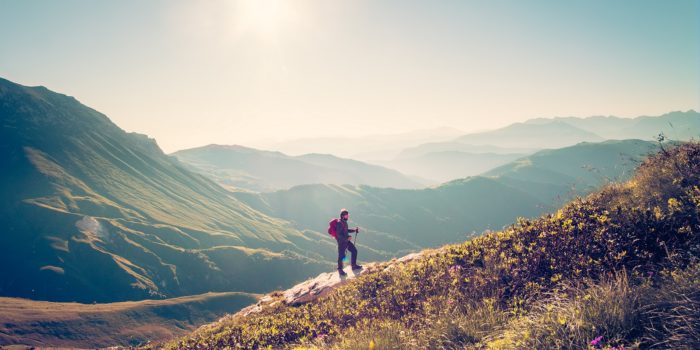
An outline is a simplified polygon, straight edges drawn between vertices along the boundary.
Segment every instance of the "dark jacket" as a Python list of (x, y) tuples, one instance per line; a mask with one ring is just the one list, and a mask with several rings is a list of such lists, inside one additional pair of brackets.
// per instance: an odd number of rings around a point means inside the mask
[(341, 219), (337, 221), (336, 228), (337, 239), (340, 241), (340, 240), (347, 241), (350, 233), (353, 233), (357, 231), (354, 229), (348, 229), (348, 224), (346, 223), (348, 222)]

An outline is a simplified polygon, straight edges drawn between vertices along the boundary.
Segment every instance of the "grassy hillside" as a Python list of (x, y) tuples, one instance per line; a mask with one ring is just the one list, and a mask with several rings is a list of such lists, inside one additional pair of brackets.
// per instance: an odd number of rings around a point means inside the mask
[(328, 219), (337, 216), (340, 208), (345, 207), (351, 211), (351, 224), (366, 228), (359, 235), (359, 244), (363, 246), (361, 259), (381, 260), (424, 247), (432, 247), (463, 240), (473, 233), (488, 229), (497, 230), (519, 217), (532, 217), (556, 208), (559, 204), (577, 194), (585, 194), (609, 180), (628, 178), (641, 159), (658, 148), (658, 143), (629, 140), (592, 144), (584, 143), (558, 150), (542, 151), (480, 176), (451, 181), (437, 187), (418, 190), (383, 189), (366, 186), (340, 186), (318, 185), (299, 186), (288, 190), (262, 194), (238, 193), (237, 197), (251, 206), (269, 215), (286, 219), (302, 230), (325, 232)]
[(584, 194), (606, 183), (624, 180), (628, 178), (643, 158), (659, 150), (659, 143), (632, 139), (633, 140), (615, 140), (596, 143), (581, 143), (574, 146), (541, 151), (488, 171), (481, 175), (496, 179), (503, 183), (520, 188), (541, 200), (548, 203), (563, 199), (568, 200), (566, 189), (575, 194)]
[(243, 293), (209, 293), (201, 295), (162, 300), (150, 300), (104, 304), (86, 304), (45, 302), (14, 298), (0, 298), (0, 319), (6, 322), (0, 323), (0, 345), (5, 346), (14, 345), (62, 347), (67, 348), (91, 348), (113, 346), (132, 346), (142, 344), (148, 341), (156, 341), (184, 335), (204, 323), (215, 321), (226, 313), (233, 313), (256, 301), (257, 296)]
[[(0, 177), (0, 224), (4, 229), (0, 241), (0, 295), (59, 301), (104, 302), (196, 294), (212, 291), (235, 291), (260, 292), (286, 285), (315, 274), (329, 266), (314, 250), (318, 245), (315, 239), (296, 230), (285, 221), (267, 216), (239, 201), (211, 180), (188, 170), (175, 160), (163, 154), (154, 141), (143, 135), (124, 132), (102, 114), (81, 104), (73, 98), (53, 92), (43, 87), (25, 87), (0, 78)], [(265, 273), (266, 279), (259, 279), (259, 273)]]
[(292, 157), (279, 152), (264, 151), (240, 146), (209, 145), (202, 147), (174, 152), (174, 156), (197, 171), (213, 178), (220, 184), (255, 191), (268, 191), (286, 189), (297, 185), (318, 183), (329, 184), (364, 184), (380, 187), (413, 188), (421, 187), (421, 185), (398, 172), (384, 167), (336, 157), (331, 155), (311, 154)]
[(471, 349), (532, 349), (647, 348), (690, 349), (700, 347), (700, 264), (700, 144), (694, 143), (663, 151), (644, 162), (630, 181), (611, 185), (587, 197), (574, 200), (555, 212), (533, 220), (522, 219), (502, 231), (489, 233), (461, 244), (446, 246), (400, 268), (361, 276), (318, 301), (298, 307), (276, 305), (258, 314), (243, 318), (236, 318), (204, 328), (182, 339), (163, 345), (167, 349), (236, 348), (283, 348), (301, 345), (310, 348), (333, 349), (395, 349), (418, 348)]

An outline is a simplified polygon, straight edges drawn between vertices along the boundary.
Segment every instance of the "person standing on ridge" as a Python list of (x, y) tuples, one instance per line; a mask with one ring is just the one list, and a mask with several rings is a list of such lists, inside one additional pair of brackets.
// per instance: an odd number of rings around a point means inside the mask
[(353, 270), (362, 269), (362, 266), (357, 264), (357, 249), (351, 240), (352, 236), (349, 234), (359, 232), (359, 228), (352, 229), (348, 229), (348, 225), (349, 213), (346, 209), (342, 209), (340, 215), (340, 220), (337, 221), (336, 226), (336, 238), (338, 245), (338, 271), (340, 276), (348, 275), (343, 270), (343, 260), (347, 249), (351, 252), (351, 265)]

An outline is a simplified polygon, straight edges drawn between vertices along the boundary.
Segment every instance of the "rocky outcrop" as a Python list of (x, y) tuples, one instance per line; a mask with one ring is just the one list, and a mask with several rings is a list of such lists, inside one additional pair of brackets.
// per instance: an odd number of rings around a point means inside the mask
[(365, 264), (364, 269), (352, 270), (349, 266), (344, 269), (348, 276), (340, 276), (338, 272), (333, 272), (323, 273), (314, 278), (298, 284), (287, 290), (283, 293), (284, 301), (287, 305), (300, 305), (324, 296), (328, 294), (334, 289), (361, 275), (373, 272), (378, 271), (380, 264), (376, 263)]
[(349, 266), (344, 269), (348, 276), (340, 277), (337, 271), (322, 273), (314, 278), (298, 284), (285, 291), (277, 291), (264, 295), (254, 304), (244, 308), (235, 314), (230, 314), (223, 317), (216, 322), (201, 326), (196, 332), (205, 332), (214, 330), (222, 325), (229, 324), (237, 319), (257, 314), (267, 310), (275, 309), (281, 307), (292, 307), (304, 304), (325, 296), (341, 286), (360, 276), (400, 268), (407, 263), (417, 259), (428, 257), (437, 254), (441, 249), (433, 249), (410, 254), (400, 258), (395, 258), (390, 261), (369, 263), (365, 264), (361, 270), (352, 270)]
[(300, 283), (285, 291), (279, 291), (268, 294), (262, 297), (256, 304), (246, 307), (234, 315), (225, 318), (232, 318), (243, 317), (260, 312), (264, 309), (274, 307), (280, 304), (292, 306), (296, 306), (310, 302), (329, 294), (334, 290), (346, 283), (362, 275), (393, 269), (413, 260), (429, 255), (433, 255), (435, 251), (421, 251), (423, 252), (409, 254), (403, 257), (386, 262), (366, 263), (361, 270), (353, 270), (348, 266), (344, 270), (348, 275), (341, 277), (337, 271), (332, 272), (322, 273), (316, 277)]

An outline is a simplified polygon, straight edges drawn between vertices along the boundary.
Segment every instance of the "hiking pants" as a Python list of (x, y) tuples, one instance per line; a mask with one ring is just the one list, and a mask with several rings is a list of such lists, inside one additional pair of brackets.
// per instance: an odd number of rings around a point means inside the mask
[(338, 270), (343, 270), (343, 259), (345, 256), (345, 252), (347, 248), (351, 253), (351, 266), (355, 266), (357, 261), (357, 250), (355, 246), (351, 241), (347, 240), (342, 240), (338, 240)]

